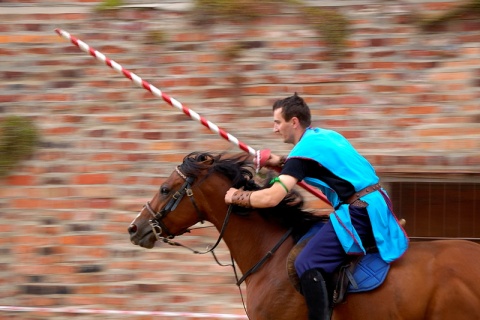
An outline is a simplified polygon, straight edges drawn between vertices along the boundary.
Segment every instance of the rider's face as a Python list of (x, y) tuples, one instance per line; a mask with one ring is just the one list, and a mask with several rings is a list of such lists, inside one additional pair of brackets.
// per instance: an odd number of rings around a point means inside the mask
[(294, 144), (295, 143), (294, 138), (294, 118), (293, 118), (289, 121), (285, 121), (285, 120), (282, 114), (282, 108), (278, 108), (274, 110), (273, 116), (273, 120), (274, 124), (273, 129), (275, 133), (279, 133), (282, 137), (285, 143), (290, 143)]

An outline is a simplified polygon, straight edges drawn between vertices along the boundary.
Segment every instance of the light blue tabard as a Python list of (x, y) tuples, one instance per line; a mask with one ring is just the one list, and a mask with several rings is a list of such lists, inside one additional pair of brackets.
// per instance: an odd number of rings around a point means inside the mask
[[(288, 158), (304, 158), (314, 160), (337, 176), (349, 182), (354, 186), (356, 191), (362, 190), (368, 186), (378, 183), (379, 179), (370, 163), (354, 149), (347, 139), (335, 131), (318, 128), (308, 128), (305, 133), (289, 154)], [(390, 262), (400, 257), (407, 250), (409, 240), (384, 198), (386, 191), (382, 189), (382, 192), (374, 192), (366, 195), (360, 199), (369, 203), (367, 210), (372, 224), (373, 232), (381, 258), (386, 262)], [(351, 222), (348, 204), (341, 204), (336, 193), (324, 182), (314, 178), (308, 177), (303, 180), (308, 184), (320, 189), (336, 209), (330, 216), (335, 231), (346, 253), (353, 254), (366, 254), (365, 250), (358, 235)]]

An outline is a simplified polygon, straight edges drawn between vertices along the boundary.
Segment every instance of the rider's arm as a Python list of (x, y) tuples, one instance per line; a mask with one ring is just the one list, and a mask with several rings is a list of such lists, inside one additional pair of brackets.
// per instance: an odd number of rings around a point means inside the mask
[(255, 208), (262, 208), (273, 207), (280, 203), (285, 197), (289, 191), (291, 191), (298, 181), (295, 177), (287, 175), (280, 175), (277, 182), (273, 183), (273, 185), (268, 188), (256, 191), (251, 193), (250, 200), (250, 205)]
[(268, 188), (256, 191), (243, 191), (232, 188), (228, 190), (225, 196), (225, 200), (226, 204), (234, 204), (247, 207), (255, 207), (260, 208), (273, 207), (280, 203), (285, 196), (290, 192), (297, 182), (302, 180), (305, 176), (305, 170), (301, 160), (295, 159), (289, 159), (285, 164), (279, 177), (278, 178), (279, 180), (275, 182)]
[(256, 191), (245, 191), (234, 188), (230, 188), (225, 195), (225, 200), (226, 204), (233, 204), (248, 207), (264, 208), (269, 207), (273, 207), (280, 203), (287, 194), (294, 187), (298, 180), (295, 177), (287, 175), (280, 175), (270, 187), (268, 188)]

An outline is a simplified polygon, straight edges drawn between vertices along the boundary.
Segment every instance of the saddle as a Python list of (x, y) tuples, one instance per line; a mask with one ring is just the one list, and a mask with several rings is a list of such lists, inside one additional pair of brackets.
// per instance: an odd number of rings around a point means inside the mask
[[(361, 256), (353, 256), (344, 264), (338, 268), (333, 277), (333, 284), (334, 288), (332, 294), (331, 300), (334, 306), (344, 302), (348, 292), (363, 292), (372, 290), (381, 285), (384, 281), (391, 265), (383, 261), (375, 248), (367, 249), (367, 255)], [(287, 270), (290, 281), (297, 291), (300, 292), (300, 280), (297, 274), (294, 266), (294, 262), (299, 253), (300, 253), (311, 238), (306, 238), (294, 246), (290, 252), (287, 259)]]

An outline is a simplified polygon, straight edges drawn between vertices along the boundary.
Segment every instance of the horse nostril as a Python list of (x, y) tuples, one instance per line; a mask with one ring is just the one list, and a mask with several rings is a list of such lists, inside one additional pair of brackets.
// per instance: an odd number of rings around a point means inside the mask
[(133, 235), (134, 234), (137, 232), (137, 226), (133, 224), (131, 224), (128, 229), (129, 234)]

